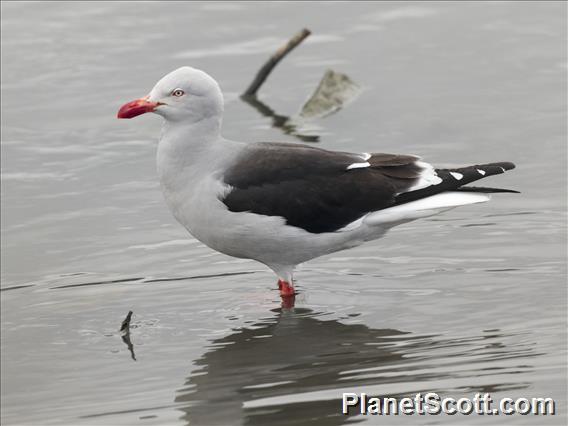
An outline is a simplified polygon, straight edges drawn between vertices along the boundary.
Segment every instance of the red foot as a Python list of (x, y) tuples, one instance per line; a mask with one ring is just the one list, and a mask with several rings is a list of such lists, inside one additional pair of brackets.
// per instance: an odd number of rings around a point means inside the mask
[(281, 297), (290, 297), (295, 295), (295, 291), (293, 285), (292, 285), (286, 281), (282, 280), (278, 280), (278, 285), (280, 292)]

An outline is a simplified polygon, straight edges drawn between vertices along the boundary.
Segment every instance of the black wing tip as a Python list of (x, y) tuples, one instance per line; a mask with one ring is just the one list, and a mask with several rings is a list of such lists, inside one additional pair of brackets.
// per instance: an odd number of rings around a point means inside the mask
[[(491, 175), (492, 174), (496, 174), (503, 173), (506, 171), (511, 170), (516, 168), (515, 164), (511, 162), (494, 162), (492, 163), (487, 163), (474, 166), (473, 167), (484, 169), (489, 169), (486, 171), (492, 171)], [(502, 169), (501, 171), (495, 170), (496, 167)]]
[(500, 162), (496, 163), (492, 163), (491, 165), (494, 165), (500, 167), (501, 167), (506, 170), (511, 170), (516, 168), (516, 166), (514, 163), (510, 162)]
[(465, 192), (469, 192), (492, 193), (514, 193), (519, 194), (522, 192), (515, 190), (500, 188), (483, 187), (469, 186), (462, 186), (457, 189), (457, 191)]

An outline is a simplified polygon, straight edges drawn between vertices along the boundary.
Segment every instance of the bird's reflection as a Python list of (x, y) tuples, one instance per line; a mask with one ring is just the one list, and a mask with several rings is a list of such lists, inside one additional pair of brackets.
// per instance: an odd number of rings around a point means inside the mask
[[(395, 392), (405, 396), (422, 391), (444, 391), (436, 385), (449, 379), (453, 388), (469, 392), (495, 392), (500, 390), (522, 388), (527, 386), (510, 375), (530, 371), (525, 358), (536, 356), (532, 347), (520, 344), (509, 347), (502, 342), (515, 338), (495, 330), (482, 332), (477, 336), (455, 339), (449, 339), (434, 335), (420, 336), (393, 329), (374, 329), (361, 324), (346, 324), (338, 320), (326, 320), (324, 316), (309, 309), (274, 309), (274, 316), (212, 342), (208, 352), (195, 362), (196, 369), (189, 376), (175, 398), (176, 404), (183, 412), (182, 419), (193, 425), (244, 424), (248, 425), (301, 424), (316, 424), (337, 425), (345, 423), (349, 418), (340, 413), (342, 392), (352, 392), (363, 386), (382, 386), (386, 389), (399, 389), (384, 396), (396, 397)], [(507, 377), (507, 381), (496, 383), (496, 375)], [(519, 358), (519, 365), (512, 362), (513, 358)], [(482, 376), (490, 376), (485, 382)]]

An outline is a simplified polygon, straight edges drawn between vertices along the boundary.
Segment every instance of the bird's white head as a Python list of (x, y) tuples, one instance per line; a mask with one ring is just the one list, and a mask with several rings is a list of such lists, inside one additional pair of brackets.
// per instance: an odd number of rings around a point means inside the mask
[(207, 118), (221, 118), (223, 111), (223, 98), (221, 90), (217, 82), (205, 72), (191, 67), (181, 67), (168, 74), (158, 81), (150, 93), (146, 97), (129, 102), (122, 106), (118, 112), (118, 118), (132, 118), (147, 112), (154, 112), (170, 122), (194, 123)]

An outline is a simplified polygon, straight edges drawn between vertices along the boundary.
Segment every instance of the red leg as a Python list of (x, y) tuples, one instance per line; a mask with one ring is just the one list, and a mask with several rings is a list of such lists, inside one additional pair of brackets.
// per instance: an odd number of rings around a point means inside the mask
[(282, 299), (282, 308), (286, 309), (290, 309), (294, 308), (295, 302), (295, 291), (293, 285), (284, 280), (278, 279), (278, 286), (280, 291), (280, 295)]
[(289, 310), (294, 308), (295, 306), (295, 297), (293, 294), (292, 296), (284, 297), (282, 297), (281, 306), (284, 310), (285, 309)]
[(280, 292), (281, 297), (290, 297), (295, 295), (295, 291), (293, 285), (286, 281), (278, 279), (278, 285)]

